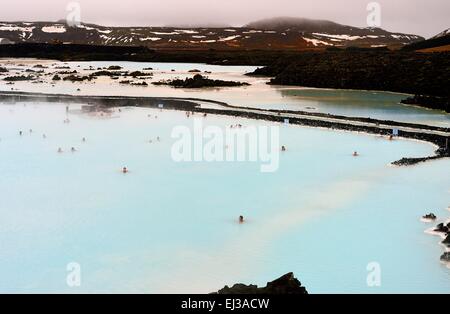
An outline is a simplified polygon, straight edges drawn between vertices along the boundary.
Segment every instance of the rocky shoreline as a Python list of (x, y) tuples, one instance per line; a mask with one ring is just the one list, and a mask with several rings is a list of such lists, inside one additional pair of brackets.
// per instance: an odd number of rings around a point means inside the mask
[(450, 113), (450, 96), (448, 97), (424, 96), (426, 95), (416, 95), (402, 100), (401, 103), (410, 105), (414, 105), (423, 106), (432, 109), (438, 110), (442, 110), (448, 113)]
[[(142, 97), (120, 96), (79, 96), (69, 95), (3, 91), (0, 95), (0, 100), (11, 103), (29, 101), (37, 101), (79, 103), (95, 106), (113, 107), (124, 106), (150, 107), (164, 109), (178, 110), (237, 117), (283, 123), (288, 119), (290, 124), (366, 133), (369, 134), (390, 137), (393, 130), (385, 126), (401, 126), (412, 130), (398, 130), (398, 136), (404, 138), (425, 141), (438, 146), (434, 156), (428, 156), (417, 158), (403, 158), (391, 164), (401, 166), (412, 165), (430, 160), (450, 157), (450, 133), (448, 128), (444, 128), (400, 122), (373, 119), (349, 117), (327, 114), (317, 114), (313, 113), (303, 114), (303, 112), (280, 110), (268, 110), (231, 106), (225, 103), (200, 99), (168, 97)], [(203, 108), (196, 102), (200, 101), (214, 103), (224, 108), (222, 109)], [(351, 124), (355, 122), (365, 122), (365, 124)], [(300, 115), (297, 117), (290, 116), (295, 113)]]
[[(446, 263), (450, 263), (450, 220), (445, 221), (447, 222), (442, 222), (437, 225), (433, 228), (429, 229), (427, 232), (431, 234), (440, 236), (443, 240), (439, 243), (447, 250), (440, 256), (440, 261)], [(425, 222), (432, 222), (436, 220), (437, 216), (431, 213), (422, 217), (423, 218)]]

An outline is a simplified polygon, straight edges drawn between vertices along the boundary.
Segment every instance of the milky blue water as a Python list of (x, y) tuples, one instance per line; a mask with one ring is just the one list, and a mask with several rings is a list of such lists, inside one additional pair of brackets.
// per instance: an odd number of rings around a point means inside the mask
[[(186, 63), (180, 63), (118, 62), (114, 61), (94, 62), (68, 62), (64, 63), (50, 60), (16, 59), (0, 59), (0, 66), (7, 68), (11, 72), (3, 75), (23, 75), (25, 70), (31, 68), (38, 63), (47, 67), (43, 70), (45, 74), (40, 79), (44, 82), (39, 84), (31, 82), (17, 82), (13, 85), (6, 85), (6, 82), (0, 79), (0, 90), (32, 91), (36, 92), (90, 95), (122, 95), (197, 98), (208, 99), (225, 102), (231, 105), (275, 109), (284, 109), (337, 114), (342, 115), (419, 123), (446, 127), (450, 127), (450, 115), (440, 111), (411, 106), (401, 105), (400, 101), (409, 95), (385, 92), (315, 89), (291, 86), (278, 86), (266, 85), (270, 78), (252, 77), (243, 75), (255, 70), (255, 66), (226, 66)], [(69, 67), (71, 71), (76, 71), (81, 75), (88, 75), (98, 69), (107, 68), (111, 65), (120, 65), (123, 71), (141, 71), (152, 67), (152, 77), (144, 80), (150, 85), (143, 87), (118, 84), (120, 80), (113, 80), (108, 77), (100, 77), (90, 82), (74, 83), (63, 81), (55, 82), (51, 80), (55, 72), (63, 71), (57, 67)], [(177, 89), (166, 86), (155, 86), (150, 83), (162, 80), (191, 77), (197, 73), (188, 72), (194, 69), (213, 79), (231, 80), (246, 82), (252, 85), (245, 87), (231, 88)], [(88, 70), (90, 66), (94, 70)]]
[[(430, 225), (420, 221), (421, 215), (433, 211), (441, 220), (450, 217), (450, 159), (440, 160), (406, 168), (392, 167), (389, 163), (405, 156), (422, 156), (431, 154), (435, 148), (427, 143), (402, 140), (388, 141), (382, 137), (293, 126), (280, 126), (280, 143), (289, 149), (281, 155), (278, 172), (261, 174), (259, 162), (175, 162), (171, 157), (172, 131), (175, 126), (193, 127), (193, 120), (181, 112), (136, 108), (124, 108), (110, 116), (82, 114), (78, 105), (71, 105), (68, 115), (63, 104), (0, 104), (0, 292), (139, 292), (143, 293), (210, 292), (237, 282), (263, 284), (292, 270), (311, 293), (450, 292), (450, 269), (438, 261), (444, 249), (438, 245), (439, 238), (423, 233)], [(241, 123), (245, 126), (268, 124), (261, 122), (208, 115), (202, 123), (227, 128), (230, 124)], [(81, 287), (70, 287), (66, 284), (67, 264), (76, 261), (81, 267)], [(372, 262), (379, 263), (381, 270), (381, 287), (368, 287), (366, 266)], [(245, 215), (246, 223), (237, 224), (238, 215)], [(125, 165), (131, 171), (125, 175), (119, 171)], [(350, 156), (355, 149), (361, 154), (358, 158)], [(65, 152), (56, 153), (60, 146)], [(68, 117), (71, 123), (62, 123)], [(74, 146), (78, 152), (69, 152)]]

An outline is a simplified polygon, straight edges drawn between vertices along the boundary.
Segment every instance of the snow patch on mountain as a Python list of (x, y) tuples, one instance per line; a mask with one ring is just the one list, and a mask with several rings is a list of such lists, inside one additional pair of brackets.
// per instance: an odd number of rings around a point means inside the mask
[(448, 29), (447, 29), (433, 37), (431, 38), (433, 39), (448, 36), (446, 35), (450, 35), (450, 28)]
[(52, 26), (45, 26), (41, 28), (42, 31), (46, 33), (65, 33), (66, 31), (66, 30), (65, 26), (61, 25), (56, 25)]
[(193, 30), (188, 30), (182, 29), (178, 30), (178, 29), (174, 31), (185, 34), (197, 34), (200, 32)]
[(161, 32), (153, 31), (150, 33), (157, 35), (179, 35), (179, 33), (177, 32)]
[(12, 31), (27, 32), (31, 32), (33, 31), (35, 27), (21, 27), (14, 24), (9, 24), (1, 23), (0, 26), (0, 31)]
[(334, 39), (347, 40), (351, 41), (364, 38), (365, 37), (359, 36), (354, 36), (342, 34), (343, 35), (339, 35), (320, 33), (313, 33), (313, 35), (324, 37), (332, 38)]
[(141, 38), (138, 40), (143, 41), (157, 41), (163, 39), (159, 37), (144, 37), (146, 38)]
[(302, 38), (309, 43), (311, 43), (315, 46), (326, 45), (324, 46), (329, 46), (333, 45), (327, 42), (316, 39), (304, 37)]
[(111, 30), (102, 30), (96, 29), (99, 33), (108, 34), (109, 34), (113, 31)]
[(234, 36), (230, 36), (223, 38), (221, 38), (218, 40), (223, 42), (226, 41), (230, 41), (238, 38), (242, 36), (239, 35), (232, 35)]

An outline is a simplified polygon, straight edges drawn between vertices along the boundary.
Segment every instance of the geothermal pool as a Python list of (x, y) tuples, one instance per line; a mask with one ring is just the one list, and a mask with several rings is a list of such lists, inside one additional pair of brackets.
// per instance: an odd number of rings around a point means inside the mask
[[(18, 103), (0, 105), (0, 292), (70, 292), (208, 293), (237, 282), (264, 284), (292, 270), (310, 293), (342, 292), (346, 293), (427, 292), (448, 293), (450, 289), (450, 269), (438, 261), (443, 249), (438, 243), (440, 239), (423, 233), (431, 225), (419, 221), (422, 215), (431, 211), (444, 219), (449, 216), (450, 159), (444, 159), (408, 167), (393, 167), (389, 163), (405, 156), (431, 155), (435, 147), (427, 143), (402, 140), (388, 141), (381, 137), (209, 115), (201, 120), (203, 124), (225, 128), (240, 122), (244, 127), (267, 125), (280, 127), (280, 143), (289, 149), (281, 154), (278, 171), (261, 174), (259, 162), (175, 162), (171, 157), (172, 131), (175, 126), (193, 127), (193, 117), (187, 118), (184, 112), (139, 108), (115, 108), (111, 115), (87, 114), (80, 111), (81, 105), (71, 105), (66, 113), (66, 104)], [(81, 268), (81, 286), (69, 287), (66, 283), (68, 263), (77, 263)], [(381, 267), (381, 286), (367, 286), (367, 265), (374, 262)], [(119, 171), (124, 164), (131, 170), (126, 176)], [(246, 224), (237, 224), (237, 216), (246, 216)], [(350, 155), (355, 149), (361, 154), (357, 159)], [(59, 146), (64, 153), (56, 153)]]
[[(354, 116), (419, 123), (446, 127), (450, 127), (450, 115), (443, 112), (399, 104), (400, 100), (408, 96), (394, 93), (370, 91), (336, 90), (318, 89), (287, 86), (278, 86), (266, 85), (270, 78), (252, 77), (243, 75), (256, 69), (252, 66), (226, 66), (183, 63), (148, 63), (107, 61), (103, 62), (62, 62), (50, 60), (18, 59), (0, 59), (0, 66), (7, 68), (10, 73), (0, 73), (0, 91), (11, 90), (69, 94), (84, 95), (119, 95), (197, 98), (213, 100), (225, 102), (231, 105), (264, 108), (299, 110), (314, 112), (322, 112), (340, 115)], [(120, 80), (113, 80), (108, 77), (100, 77), (92, 82), (74, 83), (66, 81), (52, 82), (53, 73), (60, 71), (77, 71), (79, 75), (87, 75), (100, 69), (107, 68), (112, 65), (121, 66), (123, 71), (142, 71), (147, 68), (151, 68), (152, 78), (143, 80), (137, 79), (133, 81), (139, 82), (146, 81), (149, 85), (144, 87), (119, 84)], [(251, 83), (249, 87), (229, 88), (187, 89), (177, 89), (166, 86), (155, 86), (150, 83), (169, 79), (191, 77), (196, 74), (188, 72), (194, 69), (213, 79), (231, 80)], [(13, 85), (8, 85), (1, 78), (6, 76), (25, 75), (31, 74), (26, 70), (43, 71), (42, 77), (43, 83), (38, 84), (31, 82), (17, 82)], [(38, 64), (45, 68), (33, 68)]]
[[(408, 167), (393, 167), (389, 163), (402, 157), (425, 156), (433, 153), (434, 147), (428, 143), (403, 140), (388, 141), (381, 137), (209, 115), (201, 120), (203, 124), (227, 129), (231, 124), (279, 127), (280, 143), (289, 149), (280, 155), (278, 171), (262, 174), (259, 162), (175, 162), (170, 152), (176, 140), (170, 136), (178, 126), (194, 127), (194, 117), (187, 118), (184, 112), (139, 108), (115, 108), (111, 115), (89, 114), (82, 111), (80, 106), (53, 103), (0, 103), (0, 292), (135, 292), (144, 293), (211, 292), (238, 282), (262, 285), (292, 270), (311, 293), (450, 292), (450, 269), (438, 261), (444, 249), (438, 243), (440, 239), (423, 232), (434, 225), (421, 222), (420, 217), (432, 210), (442, 221), (450, 216), (450, 159), (444, 159)], [(6, 75), (20, 75), (37, 64), (43, 65), (42, 83), (20, 82), (8, 86), (0, 77), (0, 90), (10, 90), (89, 95), (126, 95), (188, 97), (223, 101), (232, 105), (300, 110), (423, 123), (450, 127), (450, 114), (397, 104), (405, 95), (381, 92), (325, 90), (265, 85), (268, 79), (243, 76), (255, 68), (188, 64), (113, 62), (67, 62), (13, 59), (0, 61), (9, 71)], [(89, 67), (102, 68), (115, 64), (129, 71), (152, 67), (153, 76), (148, 82), (195, 75), (188, 70), (208, 71), (211, 78), (250, 82), (251, 87), (186, 90), (160, 86), (137, 87), (120, 84), (108, 78), (101, 78), (89, 83), (51, 82), (52, 75), (61, 65), (85, 75), (90, 73)], [(81, 286), (72, 288), (66, 284), (69, 263), (77, 263), (81, 268)], [(367, 286), (368, 264), (379, 264), (381, 286)], [(245, 215), (246, 223), (237, 224), (238, 215)], [(131, 171), (125, 175), (119, 171), (125, 165)], [(355, 149), (362, 155), (357, 158), (350, 156)]]

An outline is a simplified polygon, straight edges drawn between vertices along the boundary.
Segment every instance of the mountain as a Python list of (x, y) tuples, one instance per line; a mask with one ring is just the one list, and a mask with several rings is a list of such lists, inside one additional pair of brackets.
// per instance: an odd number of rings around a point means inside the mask
[(450, 35), (450, 28), (447, 29), (433, 37), (430, 39), (434, 39), (448, 36)]
[(76, 27), (70, 27), (62, 22), (0, 22), (0, 44), (10, 41), (16, 43), (63, 43), (120, 46), (145, 46), (153, 48), (176, 49), (261, 49), (284, 50), (316, 50), (334, 46), (339, 47), (346, 47), (353, 46), (370, 48), (386, 46), (390, 48), (398, 48), (424, 39), (418, 36), (398, 33), (391, 33), (378, 28), (360, 28), (343, 25), (328, 21), (288, 18), (257, 21), (241, 27), (109, 27), (83, 23)]
[(450, 29), (447, 29), (442, 32), (434, 36), (429, 39), (413, 43), (405, 46), (402, 50), (406, 50), (410, 51), (414, 50), (422, 52), (437, 52), (450, 51)]
[(257, 21), (252, 22), (244, 26), (249, 28), (266, 29), (275, 29), (279, 30), (294, 29), (298, 31), (309, 32), (325, 32), (330, 33), (341, 34), (345, 33), (355, 35), (355, 31), (360, 34), (364, 33), (364, 29), (348, 26), (336, 23), (331, 21), (325, 20), (319, 20), (303, 18), (289, 17), (276, 17), (274, 18), (264, 19)]

